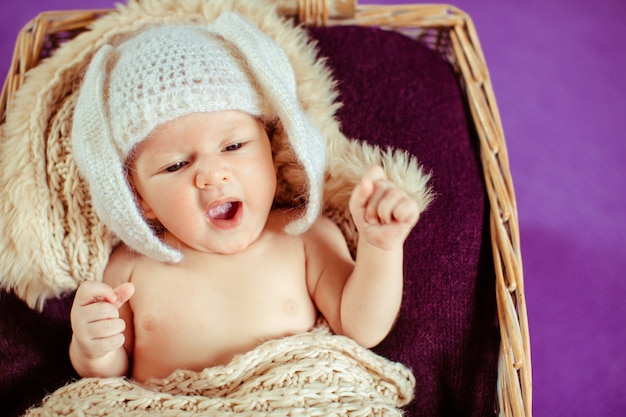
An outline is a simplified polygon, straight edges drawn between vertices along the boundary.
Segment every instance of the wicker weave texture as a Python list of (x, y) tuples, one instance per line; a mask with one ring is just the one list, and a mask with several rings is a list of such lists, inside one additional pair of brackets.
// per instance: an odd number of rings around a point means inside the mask
[[(400, 5), (392, 6), (356, 5), (353, 0), (276, 0), (283, 15), (293, 17), (303, 24), (315, 26), (354, 25), (378, 27), (399, 32), (438, 51), (455, 68), (464, 91), (478, 137), (485, 181), (490, 204), (490, 225), (494, 264), (496, 273), (496, 297), (501, 335), (501, 344), (497, 393), (499, 414), (508, 417), (530, 417), (532, 413), (532, 387), (529, 330), (524, 290), (517, 207), (503, 130), (486, 63), (471, 19), (459, 9), (446, 5)], [(4, 122), (7, 109), (11, 107), (12, 98), (24, 81), (26, 72), (51, 53), (63, 41), (76, 35), (108, 10), (77, 10), (73, 11), (51, 11), (40, 14), (23, 27), (18, 36), (10, 69), (4, 83), (0, 100), (0, 130)]]

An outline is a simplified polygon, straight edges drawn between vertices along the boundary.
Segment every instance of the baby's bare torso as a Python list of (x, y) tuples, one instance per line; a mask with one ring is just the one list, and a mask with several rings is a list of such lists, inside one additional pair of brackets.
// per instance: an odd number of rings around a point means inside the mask
[(307, 289), (305, 256), (302, 239), (277, 232), (265, 237), (244, 253), (233, 255), (187, 254), (181, 264), (163, 266), (142, 256), (134, 261), (131, 281), (137, 290), (130, 301), (134, 339), (132, 359), (132, 376), (140, 381), (153, 377), (165, 377), (178, 368), (197, 370), (229, 362), (236, 354), (246, 352), (266, 340), (309, 330), (315, 323), (317, 312)]

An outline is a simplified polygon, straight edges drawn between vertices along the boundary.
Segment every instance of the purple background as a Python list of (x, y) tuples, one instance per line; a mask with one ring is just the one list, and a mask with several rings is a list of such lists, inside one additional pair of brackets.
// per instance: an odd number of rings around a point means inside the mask
[[(472, 16), (485, 55), (503, 122), (517, 199), (522, 242), (522, 253), (531, 332), (534, 416), (623, 416), (626, 411), (626, 333), (624, 326), (626, 315), (626, 231), (625, 218), (626, 194), (622, 188), (626, 175), (626, 4), (621, 0), (565, 0), (541, 1), (457, 0), (454, 4)], [(0, 13), (1, 48), (0, 73), (6, 75), (18, 30), (42, 10), (108, 8), (115, 3), (111, 0), (58, 0), (52, 1), (22, 0)], [(384, 0), (361, 0), (361, 4), (392, 3)]]

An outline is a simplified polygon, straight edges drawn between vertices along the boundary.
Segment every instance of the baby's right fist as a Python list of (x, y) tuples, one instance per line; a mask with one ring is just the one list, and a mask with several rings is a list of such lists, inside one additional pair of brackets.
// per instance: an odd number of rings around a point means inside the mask
[(125, 283), (114, 289), (105, 283), (93, 281), (87, 281), (82, 284), (77, 291), (70, 315), (73, 336), (78, 345), (85, 355), (91, 357), (102, 357), (111, 351), (123, 346), (125, 340), (123, 333), (126, 327), (124, 320), (120, 318), (119, 309), (134, 294), (134, 286), (130, 283)]

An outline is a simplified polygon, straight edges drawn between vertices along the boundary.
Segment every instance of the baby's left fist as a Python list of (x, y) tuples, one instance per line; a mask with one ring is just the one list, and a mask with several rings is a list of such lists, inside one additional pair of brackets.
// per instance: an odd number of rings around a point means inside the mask
[(398, 244), (402, 244), (419, 219), (419, 208), (415, 200), (408, 196), (406, 192), (387, 179), (385, 174), (380, 166), (370, 166), (366, 171), (361, 181), (355, 188), (352, 193), (349, 205), (352, 216), (360, 235), (370, 243), (385, 250)]

